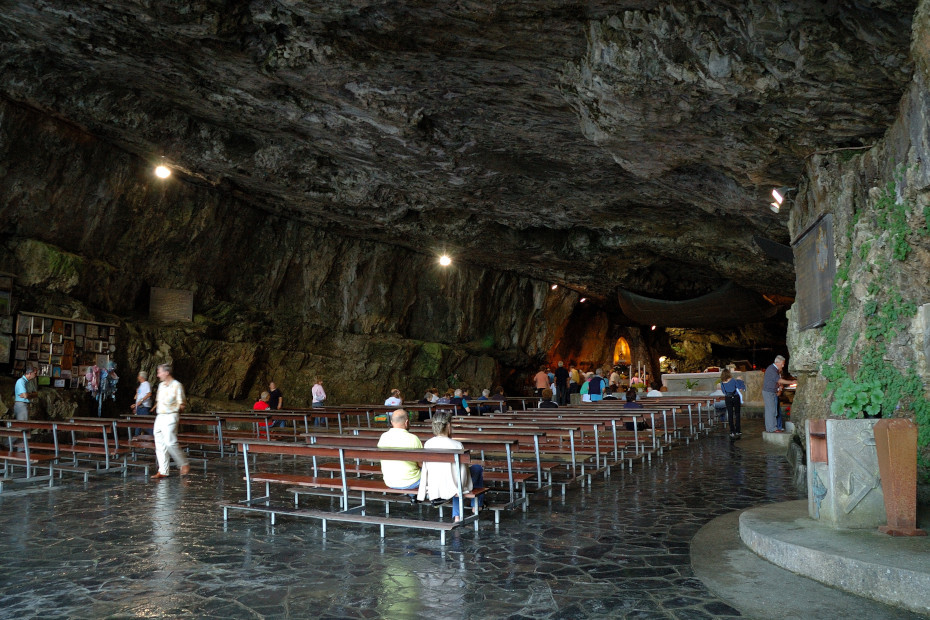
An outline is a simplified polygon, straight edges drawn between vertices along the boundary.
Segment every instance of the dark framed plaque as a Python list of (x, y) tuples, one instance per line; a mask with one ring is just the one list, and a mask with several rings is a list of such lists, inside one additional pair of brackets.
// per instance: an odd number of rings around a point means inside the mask
[(152, 287), (150, 297), (150, 318), (159, 321), (193, 321), (193, 291)]
[(810, 227), (792, 244), (796, 274), (796, 299), (798, 311), (798, 324), (800, 330), (821, 327), (825, 324), (832, 310), (832, 291), (836, 270), (834, 247), (833, 214), (825, 214)]

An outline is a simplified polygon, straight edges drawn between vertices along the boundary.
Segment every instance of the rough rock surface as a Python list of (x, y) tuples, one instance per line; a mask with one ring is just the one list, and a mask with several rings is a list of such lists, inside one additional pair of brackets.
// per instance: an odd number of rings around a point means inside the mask
[[(260, 210), (208, 188), (180, 185), (161, 187), (150, 184), (132, 158), (58, 121), (7, 104), (0, 106), (0, 157), (6, 172), (0, 179), (0, 220), (13, 224), (0, 242), (0, 270), (17, 273), (16, 308), (67, 316), (121, 321), (117, 359), (130, 385), (136, 368), (152, 370), (158, 361), (176, 361), (190, 391), (204, 398), (252, 400), (269, 379), (281, 384), (293, 405), (308, 404), (314, 376), (324, 377), (334, 401), (373, 402), (394, 385), (419, 391), (455, 373), (472, 386), (486, 387), (500, 375), (499, 366), (526, 367), (545, 356), (555, 331), (565, 323), (578, 298), (578, 293), (514, 274), (463, 265), (441, 271), (430, 257), (393, 246), (343, 237)], [(195, 290), (195, 322), (163, 326), (146, 321), (150, 285)]]
[[(834, 255), (838, 269), (833, 298), (833, 314), (826, 327), (800, 331), (796, 308), (789, 313), (788, 343), (792, 354), (790, 368), (801, 376), (791, 416), (802, 431), (805, 419), (831, 416), (830, 407), (843, 380), (850, 379), (859, 384), (877, 380), (882, 390), (882, 413), (885, 417), (904, 416), (917, 420), (924, 453), (924, 466), (930, 465), (930, 325), (928, 321), (930, 280), (930, 141), (927, 136), (930, 103), (930, 3), (922, 2), (915, 18), (912, 52), (918, 69), (901, 102), (897, 118), (882, 140), (868, 151), (817, 156), (810, 160), (805, 183), (790, 216), (793, 236), (808, 228), (822, 215), (831, 212), (834, 218)], [(860, 415), (859, 411), (849, 409), (848, 415)]]
[(204, 183), (293, 221), (428, 252), (446, 247), (472, 262), (515, 271), (609, 298), (617, 286), (672, 299), (693, 296), (730, 279), (761, 292), (793, 295), (793, 277), (751, 242), (754, 234), (786, 243), (785, 217), (767, 210), (771, 185), (795, 186), (805, 157), (814, 151), (873, 140), (885, 130), (911, 73), (906, 38), (916, 2), (881, 0), (832, 3), (653, 1), (480, 3), (283, 1), (154, 3), (37, 1), (7, 2), (0, 16), (0, 95), (72, 123), (149, 161), (164, 159), (191, 182)]

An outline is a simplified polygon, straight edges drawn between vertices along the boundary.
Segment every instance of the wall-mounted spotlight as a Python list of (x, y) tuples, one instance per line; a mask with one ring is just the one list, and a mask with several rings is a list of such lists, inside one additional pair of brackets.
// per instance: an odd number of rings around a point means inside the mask
[(171, 170), (167, 166), (161, 165), (157, 165), (154, 171), (155, 175), (159, 178), (164, 179), (168, 178), (171, 174)]
[(652, 331), (656, 330), (657, 325), (652, 325), (651, 328)]
[(553, 284), (551, 287), (551, 290), (555, 290), (559, 287), (558, 286), (557, 284)]
[(586, 301), (586, 297), (582, 297), (579, 301), (581, 303), (587, 302)]
[(443, 254), (439, 259), (439, 264), (442, 266), (449, 266), (452, 262), (451, 258), (447, 255)]
[(795, 190), (794, 188), (784, 187), (773, 188), (771, 192), (774, 202), (770, 203), (770, 209), (775, 213), (779, 213), (781, 207), (785, 200), (788, 193)]

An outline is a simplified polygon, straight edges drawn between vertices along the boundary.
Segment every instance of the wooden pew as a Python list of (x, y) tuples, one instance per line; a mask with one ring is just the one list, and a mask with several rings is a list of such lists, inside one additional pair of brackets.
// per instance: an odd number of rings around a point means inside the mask
[[(8, 444), (8, 450), (0, 452), (0, 460), (4, 462), (3, 475), (0, 479), (0, 493), (2, 493), (4, 484), (36, 483), (48, 480), (48, 486), (52, 488), (54, 479), (54, 467), (55, 455), (37, 453), (30, 449), (29, 436), (29, 429), (20, 427), (9, 427), (0, 429), (0, 439), (6, 439)], [(24, 478), (14, 478), (12, 469), (14, 465), (23, 465), (26, 473)], [(40, 467), (49, 469), (48, 475), (39, 476), (35, 470)], [(22, 442), (17, 446), (16, 441)], [(16, 447), (23, 447), (17, 451)]]
[[(470, 516), (465, 514), (465, 498), (474, 498), (484, 493), (486, 489), (473, 489), (471, 493), (464, 493), (460, 482), (457, 495), (462, 509), (461, 521), (450, 523), (408, 518), (370, 516), (365, 514), (367, 494), (411, 495), (415, 490), (400, 490), (387, 487), (382, 481), (348, 476), (351, 460), (400, 460), (440, 462), (449, 463), (456, 467), (469, 464), (469, 453), (464, 450), (403, 450), (351, 447), (335, 447), (261, 440), (237, 439), (232, 441), (241, 449), (245, 466), (246, 499), (239, 502), (222, 504), (225, 522), (229, 510), (241, 510), (270, 514), (272, 525), (277, 514), (321, 519), (325, 533), (327, 521), (334, 521), (378, 525), (383, 538), (386, 525), (439, 531), (441, 544), (445, 544), (445, 533), (473, 522), (476, 531), (478, 526), (478, 510), (475, 506)], [(336, 478), (269, 472), (250, 471), (248, 454), (288, 455), (313, 458), (336, 458), (340, 463), (340, 477)], [(339, 491), (342, 499), (342, 510), (337, 512), (321, 510), (277, 507), (271, 504), (271, 484), (281, 484)], [(252, 482), (265, 483), (265, 496), (252, 497), (251, 486)], [(350, 507), (350, 500), (359, 498), (349, 492), (360, 494), (360, 505)]]

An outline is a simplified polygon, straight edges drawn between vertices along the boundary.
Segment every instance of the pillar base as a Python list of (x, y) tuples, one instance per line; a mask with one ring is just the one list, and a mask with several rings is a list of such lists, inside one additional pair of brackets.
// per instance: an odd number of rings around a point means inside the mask
[(900, 527), (888, 525), (878, 526), (879, 532), (893, 536), (927, 536), (927, 531), (914, 527)]

